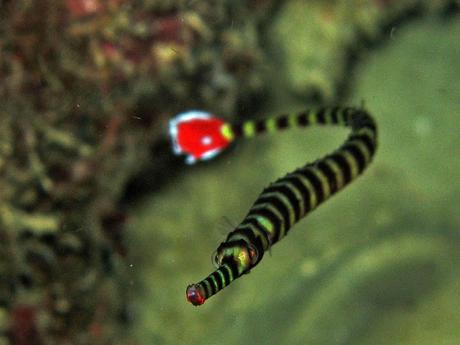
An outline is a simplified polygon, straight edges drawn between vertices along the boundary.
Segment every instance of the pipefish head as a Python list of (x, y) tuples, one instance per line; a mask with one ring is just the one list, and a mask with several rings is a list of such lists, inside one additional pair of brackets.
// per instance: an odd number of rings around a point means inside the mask
[(259, 260), (259, 254), (257, 249), (253, 245), (249, 244), (245, 241), (240, 239), (221, 243), (216, 251), (213, 256), (213, 263), (216, 268), (220, 266), (224, 263), (229, 261), (235, 263), (238, 268), (239, 274), (247, 273)]

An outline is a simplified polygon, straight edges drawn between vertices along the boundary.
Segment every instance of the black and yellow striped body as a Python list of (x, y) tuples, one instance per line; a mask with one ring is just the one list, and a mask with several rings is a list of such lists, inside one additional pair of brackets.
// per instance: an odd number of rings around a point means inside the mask
[[(361, 174), (371, 161), (377, 147), (377, 131), (375, 122), (367, 112), (361, 109), (336, 107), (326, 108), (261, 120), (244, 122), (228, 129), (234, 137), (251, 137), (266, 132), (273, 132), (291, 127), (303, 127), (313, 125), (339, 125), (351, 127), (351, 134), (341, 146), (331, 153), (288, 174), (269, 185), (259, 196), (242, 222), (231, 232), (217, 250), (215, 260), (217, 270), (198, 284), (189, 285), (187, 295), (199, 295), (199, 300), (203, 302), (243, 274), (248, 272), (260, 262), (266, 250), (287, 235), (292, 226), (331, 196), (340, 190)], [(191, 302), (197, 305), (202, 303), (195, 303), (189, 298)]]

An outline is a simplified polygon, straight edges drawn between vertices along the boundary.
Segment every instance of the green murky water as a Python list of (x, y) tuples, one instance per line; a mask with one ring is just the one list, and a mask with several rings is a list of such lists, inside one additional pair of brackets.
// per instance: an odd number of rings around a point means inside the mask
[[(132, 248), (136, 249), (132, 262), (134, 308), (136, 320), (134, 332), (140, 344), (318, 344), (384, 344), (451, 345), (460, 344), (460, 185), (460, 96), (460, 21), (443, 23), (427, 19), (396, 29), (387, 44), (368, 55), (360, 66), (349, 104), (359, 104), (363, 98), (367, 107), (375, 116), (379, 124), (380, 146), (374, 162), (362, 177), (295, 226), (289, 236), (275, 246), (258, 267), (197, 309), (185, 301), (185, 287), (211, 272), (211, 254), (231, 229), (224, 217), (237, 224), (262, 189), (271, 181), (291, 170), (335, 148), (346, 137), (346, 131), (339, 129), (309, 129), (240, 143), (233, 151), (208, 164), (189, 167), (154, 196), (133, 209), (130, 230)], [(306, 105), (280, 97), (270, 114), (301, 109)]]

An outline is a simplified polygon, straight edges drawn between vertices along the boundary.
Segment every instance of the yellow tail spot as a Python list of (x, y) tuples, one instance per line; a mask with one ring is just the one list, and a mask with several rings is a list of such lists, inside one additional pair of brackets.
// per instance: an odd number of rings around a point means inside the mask
[(250, 121), (248, 121), (244, 123), (243, 128), (244, 135), (247, 137), (253, 137), (255, 134), (255, 126), (254, 122)]
[(234, 137), (234, 134), (232, 130), (230, 125), (228, 124), (224, 124), (221, 128), (221, 134), (229, 141), (233, 141)]

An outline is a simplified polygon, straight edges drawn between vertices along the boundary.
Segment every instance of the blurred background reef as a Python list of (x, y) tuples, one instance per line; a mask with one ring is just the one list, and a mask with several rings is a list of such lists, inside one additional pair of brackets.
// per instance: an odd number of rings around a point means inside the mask
[[(144, 283), (143, 270), (133, 272), (132, 267), (148, 259), (150, 250), (163, 246), (160, 231), (155, 244), (155, 228), (150, 229), (149, 242), (143, 243), (129, 225), (128, 207), (141, 218), (144, 198), (154, 196), (157, 209), (163, 186), (169, 185), (188, 172), (182, 161), (172, 157), (167, 138), (167, 120), (177, 113), (190, 108), (207, 109), (228, 119), (250, 117), (290, 103), (289, 99), (303, 99), (303, 105), (334, 104), (349, 97), (350, 72), (369, 49), (394, 38), (394, 28), (417, 19), (433, 17), (446, 22), (457, 16), (460, 1), (306, 0), (151, 0), (137, 1), (115, 0), (3, 0), (0, 6), (0, 345), (153, 344), (173, 343), (168, 332), (161, 333), (161, 321), (156, 320), (147, 335), (143, 334), (148, 317), (142, 309), (142, 298), (133, 294)], [(185, 256), (174, 263), (184, 262), (190, 247), (172, 254)], [(218, 244), (213, 240), (198, 247), (204, 250)], [(213, 249), (199, 255), (197, 262), (209, 257)], [(192, 223), (185, 229), (180, 221), (181, 232), (201, 225)], [(168, 321), (183, 320), (171, 311)], [(185, 290), (185, 279), (178, 288)], [(153, 307), (161, 309), (161, 301)]]

